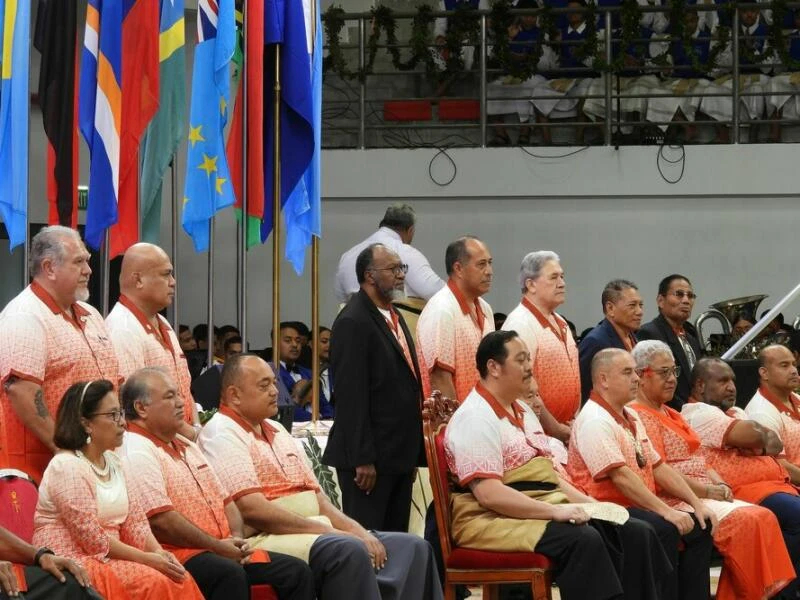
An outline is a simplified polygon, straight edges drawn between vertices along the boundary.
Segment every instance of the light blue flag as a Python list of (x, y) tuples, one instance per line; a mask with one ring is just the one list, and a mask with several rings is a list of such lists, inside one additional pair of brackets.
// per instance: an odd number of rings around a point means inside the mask
[(198, 43), (195, 49), (189, 126), (187, 162), (182, 221), (183, 228), (192, 239), (197, 252), (207, 251), (209, 244), (210, 222), (216, 212), (233, 204), (235, 199), (226, 156), (223, 132), (227, 119), (230, 96), (230, 76), (229, 67), (235, 48), (234, 0), (198, 0)]
[(284, 215), (286, 231), (286, 240), (285, 257), (293, 266), (298, 275), (303, 275), (306, 249), (311, 243), (312, 234), (321, 237), (321, 177), (320, 164), (321, 142), (322, 74), (322, 32), (319, 5), (317, 1), (314, 29), (315, 33), (310, 60), (311, 68), (312, 121), (314, 145), (310, 163), (296, 186), (292, 191), (284, 207)]
[(0, 16), (3, 20), (0, 32), (0, 67), (2, 75), (0, 82), (0, 214), (8, 232), (11, 250), (27, 240), (28, 177), (29, 71), (30, 25), (30, 0), (0, 0)]

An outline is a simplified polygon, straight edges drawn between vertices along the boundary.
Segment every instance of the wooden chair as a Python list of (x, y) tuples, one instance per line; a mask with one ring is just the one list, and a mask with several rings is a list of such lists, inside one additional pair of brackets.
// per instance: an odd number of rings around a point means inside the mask
[(436, 518), (445, 569), (445, 600), (455, 600), (455, 585), (481, 585), (484, 600), (491, 600), (497, 598), (499, 583), (530, 583), (534, 600), (551, 600), (551, 561), (545, 556), (532, 552), (496, 552), (454, 547), (451, 538), (451, 527), (450, 502), (451, 484), (444, 449), (444, 428), (458, 406), (456, 402), (434, 391), (432, 397), (425, 401), (423, 416), (424, 438)]

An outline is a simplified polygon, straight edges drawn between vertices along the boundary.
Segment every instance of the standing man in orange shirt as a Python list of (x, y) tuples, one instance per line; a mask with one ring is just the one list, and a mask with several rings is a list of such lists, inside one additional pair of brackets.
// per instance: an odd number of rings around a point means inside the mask
[(77, 231), (61, 226), (50, 226), (43, 229), (32, 239), (29, 260), (32, 282), (4, 308), (0, 316), (0, 334), (4, 342), (0, 345), (0, 454), (6, 457), (9, 466), (24, 471), (38, 483), (55, 450), (53, 441), (54, 417), (63, 394), (74, 382), (107, 379), (115, 383), (120, 381), (118, 361), (103, 319), (96, 309), (87, 303), (89, 296), (90, 256)]
[(120, 364), (120, 373), (126, 378), (138, 369), (146, 367), (160, 367), (165, 369), (176, 383), (183, 402), (184, 422), (179, 432), (188, 439), (195, 440), (198, 433), (193, 426), (199, 423), (194, 401), (191, 392), (191, 378), (186, 359), (177, 336), (167, 320), (158, 313), (173, 303), (175, 292), (175, 283), (173, 266), (167, 254), (160, 247), (147, 243), (139, 243), (130, 247), (125, 253), (122, 261), (120, 277), (120, 298), (105, 320)]
[(481, 297), (490, 291), (493, 271), (491, 254), (483, 242), (473, 236), (465, 236), (449, 244), (446, 250), (445, 261), (448, 278), (447, 285), (431, 298), (420, 315), (417, 325), (417, 337), (418, 355), (423, 383), (423, 392), (427, 398), (435, 388), (447, 397), (456, 399), (460, 403), (470, 392), (479, 378), (475, 362), (475, 353), (482, 338), (494, 329), (494, 320), (491, 306)]
[(539, 386), (539, 393), (544, 404), (544, 411), (540, 419), (547, 434), (568, 444), (571, 424), (580, 406), (580, 376), (577, 347), (565, 319), (554, 311), (565, 301), (565, 279), (558, 255), (550, 251), (538, 251), (527, 254), (522, 261), (519, 278), (523, 296), (519, 305), (510, 313), (503, 326), (503, 330), (516, 331), (530, 351), (533, 374)]

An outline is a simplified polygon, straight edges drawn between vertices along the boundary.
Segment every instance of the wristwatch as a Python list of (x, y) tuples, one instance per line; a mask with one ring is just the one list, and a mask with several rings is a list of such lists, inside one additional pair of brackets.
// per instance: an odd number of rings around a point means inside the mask
[(40, 547), (36, 552), (34, 558), (34, 565), (41, 566), (40, 562), (42, 557), (47, 554), (55, 555), (54, 551), (46, 547)]

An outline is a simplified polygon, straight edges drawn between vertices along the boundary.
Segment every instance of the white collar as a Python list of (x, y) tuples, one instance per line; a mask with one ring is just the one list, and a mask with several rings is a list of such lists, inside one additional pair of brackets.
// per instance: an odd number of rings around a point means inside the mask
[(385, 227), (380, 227), (378, 231), (383, 234), (399, 241), (402, 241), (400, 234), (392, 229), (384, 226)]
[(583, 33), (586, 27), (586, 22), (584, 21), (578, 28), (574, 28), (570, 25), (568, 28), (567, 32), (568, 34), (574, 32), (581, 34)]
[[(754, 34), (760, 24), (760, 19), (757, 19), (755, 23), (750, 27), (743, 27), (743, 29), (746, 33), (751, 35)], [(763, 42), (763, 40), (754, 40), (756, 43)]]

